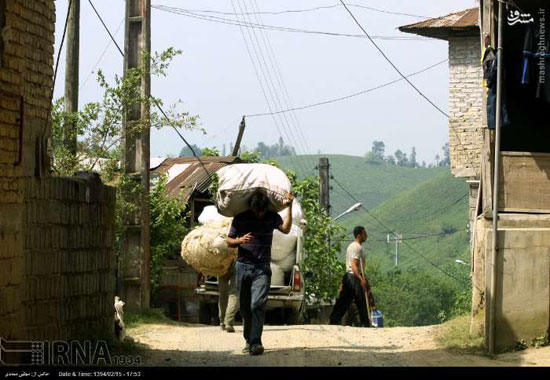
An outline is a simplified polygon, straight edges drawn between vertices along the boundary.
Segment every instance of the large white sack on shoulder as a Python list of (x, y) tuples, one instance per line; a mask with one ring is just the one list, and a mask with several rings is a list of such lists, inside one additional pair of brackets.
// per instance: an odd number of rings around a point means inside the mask
[(230, 225), (230, 220), (227, 221), (210, 223), (196, 228), (189, 233), (183, 240), (181, 254), (182, 258), (198, 272), (211, 276), (221, 276), (226, 274), (237, 255), (237, 249), (228, 247), (226, 240)]
[[(292, 219), (292, 223), (295, 225), (300, 225), (300, 222), (303, 218), (303, 212), (300, 204), (295, 198), (293, 202)], [(279, 213), (279, 214), (283, 219), (284, 220), (288, 212), (288, 208), (286, 208), (280, 212)]]
[(293, 225), (289, 234), (284, 234), (277, 230), (274, 231), (272, 244), (271, 257), (272, 262), (276, 264), (285, 272), (291, 271), (296, 261), (296, 255), (298, 231), (299, 226)]
[(272, 263), (270, 265), (272, 273), (271, 280), (271, 285), (280, 286), (284, 286), (284, 279), (285, 275), (284, 271), (276, 264)]
[(200, 214), (198, 219), (199, 223), (203, 225), (215, 222), (225, 222), (229, 220), (230, 221), (231, 219), (224, 216), (218, 213), (217, 207), (213, 205), (211, 206), (206, 206)]
[(233, 164), (222, 168), (217, 173), (219, 180), (219, 185), (217, 195), (217, 207), (220, 214), (228, 217), (232, 217), (240, 213), (248, 210), (248, 199), (258, 190), (264, 192), (267, 196), (270, 202), (269, 208), (271, 211), (280, 212), (286, 207), (286, 194), (291, 192), (291, 182), (283, 171), (271, 165), (263, 164)]

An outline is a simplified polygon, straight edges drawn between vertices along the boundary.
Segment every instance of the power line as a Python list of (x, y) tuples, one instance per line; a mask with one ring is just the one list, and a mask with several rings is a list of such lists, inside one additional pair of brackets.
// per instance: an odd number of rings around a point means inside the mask
[[(330, 9), (341, 7), (341, 4), (333, 4), (333, 5), (314, 7), (315, 8), (297, 9), (292, 10), (272, 11), (261, 11), (247, 12), (246, 15), (277, 15), (297, 13), (314, 12), (314, 11)], [(431, 17), (425, 16), (417, 15), (386, 10), (384, 10), (357, 4), (347, 4), (350, 6), (364, 9), (377, 12), (396, 15), (406, 16), (410, 17), (427, 19)], [(206, 13), (224, 15), (236, 15), (236, 13), (219, 11), (214, 10), (196, 9), (190, 9), (189, 12), (202, 13)]]
[[(359, 96), (394, 84), (404, 80), (404, 78), (398, 78), (398, 79), (391, 81), (375, 87), (364, 90), (344, 96), (328, 100), (307, 105), (283, 110), (276, 111), (276, 113), (282, 113), (306, 109), (337, 102)], [(410, 77), (418, 75), (436, 67), (448, 61), (447, 59), (441, 61), (427, 67), (423, 69), (408, 75), (407, 77)], [(260, 113), (256, 114), (247, 115), (247, 117), (258, 117), (271, 115), (271, 113)]]
[(391, 219), (393, 220), (388, 219), (387, 221), (392, 222), (398, 222), (411, 221), (423, 219), (430, 217), (434, 217), (439, 215), (443, 212), (447, 210), (457, 204), (469, 195), (468, 193), (465, 194), (461, 196), (461, 197), (450, 204), (432, 213), (417, 217), (408, 219)]
[[(274, 86), (271, 77), (265, 73), (269, 71), (257, 38), (255, 30), (246, 29), (250, 42), (251, 48), (249, 45), (245, 35), (244, 29), (241, 26), (240, 29), (247, 52), (250, 59), (263, 94), (269, 109), (273, 109), (271, 104), (275, 102), (275, 96), (270, 85)], [(291, 139), (285, 126), (283, 118), (279, 115), (279, 119), (277, 119), (277, 115), (273, 115), (273, 121), (282, 139), (283, 131), (290, 143)], [(294, 159), (292, 156), (290, 160), (296, 170), (304, 170), (304, 167), (298, 168), (297, 162), (301, 164), (301, 162)], [(240, 11), (240, 15), (244, 13), (243, 9), (239, 1), (237, 0), (237, 5)], [(232, 1), (232, 5), (235, 13), (238, 13), (233, 0)], [(266, 67), (265, 71), (262, 62)], [(243, 14), (243, 20), (245, 20), (245, 16)], [(263, 83), (261, 77), (263, 77), (264, 81)]]
[[(280, 88), (285, 107), (290, 108), (292, 107), (289, 93), (281, 72), (272, 44), (265, 30), (260, 29), (260, 34), (267, 48), (267, 54), (274, 70), (275, 78)], [(302, 129), (299, 121), (294, 113), (289, 114), (291, 125), (296, 132), (296, 140), (302, 145), (301, 147), (304, 153), (310, 154), (310, 150), (307, 141), (302, 132)], [(256, 21), (258, 24), (263, 25), (262, 15), (256, 12)], [(252, 10), (259, 10), (256, 0), (251, 0)], [(301, 158), (306, 162), (306, 168), (309, 164), (306, 156), (302, 155)]]
[[(442, 273), (455, 280), (462, 283), (462, 280), (454, 276), (441, 268), (430, 260), (417, 250), (412, 247), (406, 240), (402, 243), (408, 247), (408, 248), (435, 268), (442, 272)], [(380, 220), (377, 216), (370, 212), (364, 205), (360, 206), (379, 224), (390, 233), (395, 234), (395, 232)], [(350, 198), (359, 203), (359, 200), (354, 196), (346, 189), (339, 182), (336, 178), (332, 179), (341, 187), (343, 191), (347, 193)]]
[(52, 83), (52, 88), (48, 105), (48, 111), (46, 116), (45, 123), (42, 130), (42, 134), (47, 129), (50, 120), (54, 94), (57, 76), (60, 59), (64, 44), (68, 27), (68, 23), (70, 15), (70, 11), (72, 6), (72, 0), (69, 0), (68, 5), (66, 18), (61, 41), (56, 61)]
[[(251, 28), (256, 27), (269, 30), (293, 33), (314, 34), (339, 37), (361, 38), (365, 38), (365, 36), (360, 34), (352, 34), (303, 29), (279, 26), (271, 25), (260, 25), (243, 21), (236, 21), (231, 19), (215, 16), (201, 15), (185, 9), (158, 5), (154, 5), (153, 8), (162, 11), (187, 17), (218, 23), (229, 25), (245, 27)], [(379, 40), (421, 41), (434, 42), (433, 39), (418, 37), (386, 36), (382, 35), (380, 36), (371, 36), (371, 38)]]
[[(91, 77), (96, 69), (97, 68), (109, 49), (113, 41), (112, 39), (109, 39), (108, 43), (103, 52), (100, 56), (98, 60), (88, 75), (86, 79), (81, 85), (79, 89), (81, 90), (88, 82)], [(123, 18), (114, 33), (115, 37), (117, 35), (125, 20)]]
[[(213, 178), (211, 174), (207, 169), (203, 162), (197, 155), (193, 148), (187, 141), (179, 131), (172, 123), (170, 119), (161, 106), (157, 100), (151, 95), (151, 99), (157, 108), (163, 115), (169, 126), (173, 128), (183, 142), (188, 146), (191, 151), (193, 155), (199, 162), (209, 178)], [(99, 18), (108, 34), (115, 45), (117, 46), (118, 50), (122, 57), (124, 57), (124, 52), (120, 48), (106, 24), (103, 21), (102, 17), (96, 9), (91, 0), (88, 1), (94, 10), (98, 18)]]
[(106, 30), (110, 37), (113, 42), (119, 51), (122, 56), (124, 56), (124, 52), (123, 51), (118, 44), (111, 33), (109, 29), (105, 23), (103, 19), (97, 10), (92, 2), (92, 0), (88, 0), (90, 4), (97, 16), (101, 22), (105, 30)]
[(427, 101), (437, 110), (449, 119), (449, 115), (445, 112), (432, 101), (420, 90), (403, 74), (391, 60), (384, 52), (376, 43), (373, 39), (360, 23), (344, 2), (343, 0), (339, 0), (346, 10), (350, 15), (354, 21), (363, 32), (370, 41), (379, 52), (401, 77)]

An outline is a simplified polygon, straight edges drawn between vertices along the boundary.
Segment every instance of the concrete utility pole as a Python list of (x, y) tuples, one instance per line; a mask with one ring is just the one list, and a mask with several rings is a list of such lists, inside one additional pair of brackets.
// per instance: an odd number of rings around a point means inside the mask
[(402, 242), (402, 235), (400, 234), (394, 234), (394, 236), (392, 239), (390, 236), (390, 234), (387, 234), (387, 243), (390, 243), (391, 240), (394, 240), (395, 242), (395, 247), (394, 262), (395, 266), (398, 266), (398, 244)]
[[(123, 194), (124, 202), (137, 206), (132, 210), (123, 207), (124, 229), (121, 248), (122, 261), (121, 265), (122, 277), (120, 292), (127, 306), (128, 310), (139, 311), (149, 308), (150, 300), (150, 228), (149, 192), (150, 180), (149, 168), (150, 154), (150, 102), (145, 102), (138, 106), (125, 110), (123, 132), (123, 148), (122, 167), (124, 172), (140, 190), (138, 195), (133, 195), (130, 191)], [(124, 67), (124, 73), (133, 68), (142, 66), (145, 72), (141, 85), (141, 95), (146, 98), (150, 98), (150, 58), (145, 59), (144, 54), (150, 54), (151, 48), (151, 0), (126, 0), (125, 46)], [(136, 132), (135, 127), (136, 123), (140, 123), (144, 126)]]
[(328, 158), (324, 157), (319, 159), (319, 164), (318, 168), (319, 172), (320, 186), (319, 200), (321, 205), (326, 211), (329, 216), (331, 212), (330, 199), (330, 187), (329, 183), (330, 173), (329, 175), (330, 166)]
[[(66, 64), (65, 80), (64, 103), (64, 111), (71, 114), (78, 111), (79, 87), (79, 50), (80, 28), (80, 0), (73, 0), (69, 2), (70, 4), (70, 10), (67, 29)], [(74, 158), (76, 155), (77, 147), (76, 120), (66, 120), (63, 127), (63, 144), (69, 151)]]

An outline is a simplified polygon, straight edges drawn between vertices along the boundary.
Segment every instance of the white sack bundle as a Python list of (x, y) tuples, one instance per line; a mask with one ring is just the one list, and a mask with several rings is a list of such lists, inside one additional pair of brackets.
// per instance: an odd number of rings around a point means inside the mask
[(289, 234), (283, 234), (276, 229), (273, 234), (273, 239), (271, 257), (272, 262), (277, 265), (285, 272), (290, 272), (295, 264), (296, 262), (296, 255), (298, 232), (298, 226), (293, 225)]
[(182, 258), (197, 271), (206, 275), (213, 276), (221, 276), (226, 274), (232, 262), (236, 258), (237, 252), (237, 248), (229, 248), (226, 241), (230, 226), (230, 219), (222, 222), (215, 222), (200, 226), (191, 231), (183, 240), (181, 254)]
[(201, 213), (198, 219), (199, 223), (203, 225), (216, 222), (226, 222), (230, 223), (232, 219), (225, 217), (218, 213), (216, 206), (206, 206)]
[(219, 185), (217, 195), (217, 207), (220, 214), (228, 217), (232, 217), (249, 209), (248, 203), (249, 199), (258, 189), (267, 195), (270, 204), (269, 209), (273, 211), (279, 212), (286, 208), (286, 194), (292, 191), (290, 181), (283, 171), (271, 165), (263, 164), (235, 164), (224, 167), (217, 172), (219, 179)]
[[(302, 209), (300, 204), (295, 198), (293, 202), (292, 219), (292, 223), (295, 225), (299, 226), (302, 219), (304, 218)], [(279, 213), (279, 214), (283, 219), (284, 220), (288, 212), (288, 208), (286, 208), (280, 212)]]
[(272, 263), (270, 265), (272, 273), (271, 281), (271, 285), (280, 286), (284, 286), (284, 279), (285, 275), (284, 271), (276, 264)]

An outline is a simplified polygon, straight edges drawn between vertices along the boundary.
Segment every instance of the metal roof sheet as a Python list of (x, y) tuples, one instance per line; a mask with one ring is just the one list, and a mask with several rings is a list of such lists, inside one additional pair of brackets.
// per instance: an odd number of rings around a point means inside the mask
[(479, 33), (479, 8), (476, 7), (453, 13), (443, 16), (426, 20), (412, 24), (402, 26), (398, 28), (401, 32), (418, 34), (423, 36), (439, 38), (443, 38), (451, 35), (455, 33), (474, 32)]
[[(237, 157), (230, 156), (226, 157), (201, 157), (200, 162), (195, 158), (167, 158), (163, 163), (151, 172), (161, 174), (169, 173), (177, 173), (169, 181), (166, 186), (168, 192), (172, 195), (182, 194), (184, 201), (188, 201), (194, 191), (201, 193), (207, 191), (211, 183), (211, 176), (220, 169), (228, 165), (243, 162)], [(178, 173), (176, 168), (183, 168), (184, 170)]]

